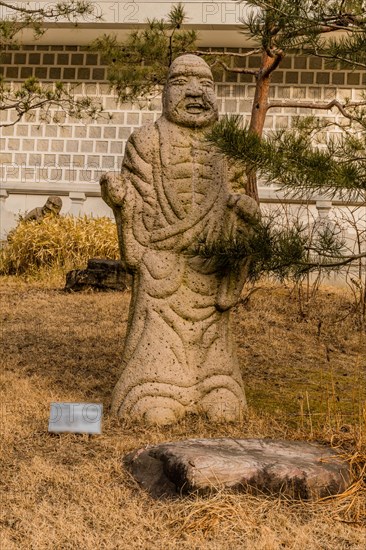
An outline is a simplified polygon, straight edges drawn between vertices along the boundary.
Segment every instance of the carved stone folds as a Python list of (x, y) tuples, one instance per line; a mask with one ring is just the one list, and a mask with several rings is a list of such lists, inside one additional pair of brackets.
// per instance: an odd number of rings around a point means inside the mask
[(113, 208), (116, 219), (122, 258), (127, 270), (133, 273), (133, 286), (127, 335), (123, 355), (123, 372), (114, 391), (112, 409), (120, 417), (162, 424), (174, 422), (189, 411), (206, 413), (212, 420), (238, 420), (245, 405), (244, 390), (230, 330), (230, 308), (236, 304), (246, 278), (248, 265), (245, 261), (236, 273), (222, 272), (211, 262), (203, 261), (197, 252), (198, 243), (214, 244), (220, 239), (231, 239), (250, 231), (244, 214), (257, 212), (257, 204), (247, 196), (233, 194), (230, 190), (230, 171), (224, 159), (206, 139), (204, 134), (218, 117), (211, 70), (204, 61), (194, 55), (184, 55), (173, 61), (163, 95), (163, 116), (155, 123), (136, 130), (128, 141), (120, 175), (106, 173), (101, 179), (102, 197)]

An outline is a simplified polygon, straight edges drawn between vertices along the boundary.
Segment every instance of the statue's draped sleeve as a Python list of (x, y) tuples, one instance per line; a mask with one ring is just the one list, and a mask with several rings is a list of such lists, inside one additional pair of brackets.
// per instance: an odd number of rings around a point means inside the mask
[(122, 257), (128, 270), (135, 271), (139, 264), (144, 253), (150, 242), (152, 226), (156, 209), (156, 196), (153, 179), (154, 145), (157, 146), (157, 132), (154, 125), (149, 125), (134, 131), (127, 143), (121, 173), (118, 177), (118, 199), (112, 206), (115, 214)]

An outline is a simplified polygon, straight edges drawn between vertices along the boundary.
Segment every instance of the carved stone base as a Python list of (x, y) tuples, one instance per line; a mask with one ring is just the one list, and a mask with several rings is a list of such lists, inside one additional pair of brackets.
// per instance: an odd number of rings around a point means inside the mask
[(124, 462), (135, 478), (153, 497), (176, 496), (192, 493), (210, 493), (226, 488), (252, 494), (285, 495), (294, 499), (313, 500), (343, 492), (351, 481), (349, 467), (333, 449), (318, 444), (299, 441), (293, 441), (258, 439), (223, 439), (193, 439), (151, 446), (131, 452), (125, 457)]
[(65, 290), (74, 291), (79, 291), (90, 287), (99, 290), (109, 290), (124, 291), (131, 287), (132, 281), (131, 277), (124, 269), (120, 261), (105, 259), (88, 259), (87, 269), (83, 270), (74, 270), (67, 273), (66, 278)]

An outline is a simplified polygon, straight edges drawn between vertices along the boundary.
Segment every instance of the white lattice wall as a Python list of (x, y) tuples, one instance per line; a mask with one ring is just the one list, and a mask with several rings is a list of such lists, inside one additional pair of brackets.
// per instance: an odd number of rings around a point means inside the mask
[[(49, 193), (59, 194), (63, 199), (64, 204), (62, 212), (75, 211), (104, 215), (110, 213), (108, 207), (101, 201), (98, 182), (101, 173), (110, 170), (119, 171), (127, 138), (134, 129), (157, 118), (160, 113), (160, 102), (158, 98), (150, 103), (149, 109), (140, 110), (138, 105), (117, 105), (106, 80), (106, 68), (98, 56), (78, 46), (55, 46), (33, 45), (7, 51), (2, 58), (2, 70), (6, 79), (15, 85), (32, 75), (49, 84), (59, 80), (67, 83), (78, 93), (102, 101), (107, 115), (94, 122), (73, 120), (60, 113), (60, 123), (41, 123), (37, 116), (26, 118), (15, 125), (2, 128), (1, 147), (1, 170), (2, 204), (7, 213), (2, 216), (3, 233), (7, 231), (11, 216), (43, 204)], [(274, 99), (315, 100), (327, 101), (336, 97), (358, 99), (366, 86), (366, 75), (360, 71), (330, 70), (321, 59), (298, 56), (284, 58), (280, 68), (273, 74), (271, 94)], [(220, 113), (240, 113), (249, 118), (254, 90), (253, 76), (228, 73), (217, 76), (217, 91)], [(293, 115), (309, 114), (309, 110), (276, 108), (270, 110), (266, 120), (266, 130), (288, 126)], [(259, 59), (255, 56), (247, 58), (236, 58), (237, 66), (258, 67)], [(276, 200), (272, 189), (260, 189), (262, 201)], [(2, 112), (3, 122), (11, 123), (13, 114), (9, 112)], [(319, 117), (330, 116), (327, 111), (314, 111)]]

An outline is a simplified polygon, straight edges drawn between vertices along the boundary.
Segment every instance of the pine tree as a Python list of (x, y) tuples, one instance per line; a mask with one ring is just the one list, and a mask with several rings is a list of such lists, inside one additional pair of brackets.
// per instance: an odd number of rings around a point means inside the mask
[[(257, 198), (257, 178), (264, 182), (275, 183), (289, 194), (306, 198), (317, 192), (323, 197), (356, 200), (366, 206), (366, 95), (359, 101), (333, 99), (327, 102), (316, 102), (269, 99), (271, 76), (287, 53), (323, 57), (331, 68), (344, 67), (350, 69), (366, 69), (366, 5), (364, 1), (318, 1), (272, 0), (264, 1), (250, 0), (247, 4), (254, 8), (243, 23), (251, 36), (259, 41), (260, 46), (248, 53), (261, 53), (261, 67), (256, 71), (232, 67), (221, 61), (224, 70), (254, 74), (256, 81), (256, 88), (250, 123), (244, 127), (240, 117), (227, 117), (219, 122), (208, 137), (229, 157), (244, 165), (248, 178), (247, 193)], [(362, 266), (366, 255), (365, 244), (359, 243), (359, 253), (345, 253), (343, 243), (325, 225), (323, 233), (318, 233), (316, 241), (299, 226), (285, 227), (278, 233), (276, 227), (267, 222), (267, 227), (258, 228), (261, 242), (254, 241), (252, 252), (257, 259), (253, 268), (279, 275), (297, 277), (309, 271), (322, 268), (335, 269), (354, 262)], [(292, 127), (263, 134), (265, 118), (270, 109), (278, 107), (328, 111), (333, 118), (318, 118), (312, 115), (293, 118)], [(366, 304), (366, 284), (360, 280), (362, 299)], [(330, 138), (328, 132), (332, 127), (337, 129), (337, 138)], [(363, 228), (357, 227), (358, 235), (364, 241), (366, 236)]]
[[(323, 58), (333, 67), (342, 66), (350, 68), (366, 68), (366, 5), (364, 0), (267, 0), (269, 1), (251, 0), (245, 3), (252, 7), (243, 23), (251, 38), (257, 39), (259, 46), (245, 55), (260, 54), (261, 63), (258, 69), (251, 69), (231, 67), (223, 61), (219, 61), (226, 71), (248, 74), (255, 76), (256, 86), (250, 122), (247, 128), (243, 129), (243, 135), (249, 133), (262, 138), (266, 114), (273, 108), (299, 108), (313, 110), (338, 111), (349, 126), (345, 129), (345, 140), (337, 144), (328, 142), (328, 151), (326, 156), (318, 155), (318, 159), (334, 159), (342, 151), (358, 150), (364, 146), (364, 139), (354, 138), (358, 130), (365, 128), (366, 99), (357, 102), (332, 100), (327, 102), (315, 102), (289, 100), (275, 101), (269, 99), (271, 76), (287, 54), (298, 54)], [(276, 168), (270, 178), (278, 180), (278, 160), (285, 161), (283, 150), (289, 147), (286, 168), (279, 171), (286, 173), (287, 180), (280, 183), (289, 186), (297, 180), (291, 177), (290, 162), (294, 155), (306, 155), (311, 143), (309, 139), (317, 130), (320, 134), (319, 123), (314, 119), (308, 118), (307, 123), (295, 121), (294, 132), (281, 132), (272, 138), (272, 153), (278, 147), (278, 156), (272, 154), (271, 160)], [(225, 122), (221, 126), (221, 131), (216, 129), (215, 137), (228, 154), (232, 142), (238, 138), (237, 125)], [(256, 168), (250, 161), (247, 167), (247, 193), (258, 199)], [(320, 182), (315, 180), (310, 184), (310, 168), (316, 176), (315, 156), (311, 154), (306, 167), (306, 161), (303, 166), (310, 188), (319, 189)], [(357, 159), (353, 164), (354, 172), (353, 182), (364, 170)], [(336, 189), (341, 188), (346, 179), (346, 172), (336, 180)], [(328, 178), (325, 188), (329, 192), (329, 183), (333, 180)], [(237, 157), (235, 146), (231, 151)], [(271, 166), (267, 159), (267, 169)]]
[[(240, 117), (223, 118), (208, 136), (225, 154), (243, 165), (246, 175), (246, 193), (258, 201), (257, 177), (269, 181), (301, 195), (315, 191), (332, 197), (336, 194), (361, 199), (366, 197), (366, 96), (359, 101), (333, 99), (327, 102), (286, 100), (278, 101), (270, 99), (271, 76), (279, 68), (286, 55), (303, 55), (324, 58), (331, 68), (366, 69), (366, 6), (364, 0), (250, 0), (246, 2), (250, 9), (243, 23), (243, 32), (258, 44), (249, 51), (238, 53), (197, 50), (195, 33), (184, 30), (184, 10), (180, 4), (170, 12), (166, 21), (150, 20), (144, 30), (134, 32), (123, 45), (112, 37), (105, 37), (94, 44), (95, 48), (103, 52), (109, 62), (109, 78), (121, 101), (133, 100), (156, 93), (165, 79), (170, 62), (177, 56), (188, 51), (203, 56), (215, 71), (219, 67), (228, 72), (252, 75), (255, 81), (255, 91), (249, 124), (243, 127)], [(295, 225), (279, 229), (273, 220), (253, 220), (256, 229), (251, 240), (239, 243), (227, 242), (215, 243), (209, 247), (204, 243), (198, 243), (196, 252), (206, 260), (233, 270), (242, 258), (250, 256), (257, 260), (252, 263), (252, 276), (256, 277), (263, 272), (270, 272), (282, 277), (301, 277), (304, 272), (326, 266), (335, 268), (360, 259), (366, 254), (344, 256), (341, 242), (327, 230), (319, 234), (315, 243), (305, 235), (304, 228)], [(337, 112), (341, 120), (320, 120), (313, 116), (293, 119), (293, 128), (264, 135), (265, 120), (269, 111), (277, 107), (328, 111), (333, 118)], [(243, 68), (243, 58), (255, 55), (261, 60), (257, 68)], [(340, 138), (320, 140), (332, 124), (339, 130)]]

